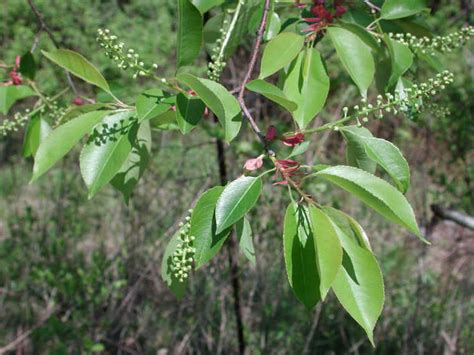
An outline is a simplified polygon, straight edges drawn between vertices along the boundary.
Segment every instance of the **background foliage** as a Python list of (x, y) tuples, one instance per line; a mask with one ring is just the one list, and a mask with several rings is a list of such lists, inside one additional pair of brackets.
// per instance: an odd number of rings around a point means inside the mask
[[(207, 188), (219, 184), (214, 142), (200, 130), (185, 138), (171, 132), (156, 134), (151, 172), (145, 175), (130, 206), (126, 207), (118, 193), (108, 187), (89, 203), (76, 163), (78, 151), (62, 162), (67, 169), (56, 169), (36, 185), (28, 185), (32, 162), (23, 162), (20, 156), (22, 140), (21, 132), (0, 140), (0, 347), (27, 331), (29, 336), (19, 347), (25, 351), (60, 353), (82, 351), (141, 353), (172, 352), (227, 353), (236, 347), (230, 286), (225, 250), (207, 267), (208, 273), (198, 273), (191, 281), (189, 294), (181, 303), (175, 300), (160, 279), (159, 268), (164, 246), (194, 200)], [(429, 205), (440, 202), (474, 214), (472, 97), (474, 93), (474, 49), (472, 44), (442, 59), (443, 65), (456, 74), (456, 83), (435, 104), (450, 109), (451, 114), (441, 118), (423, 115), (418, 126), (395, 119), (376, 122), (377, 136), (389, 139), (401, 147), (413, 170), (412, 187), (409, 196), (424, 227), (435, 243), (428, 248), (414, 240), (392, 237), (406, 232), (387, 225), (353, 200), (335, 190), (327, 196), (357, 218), (371, 236), (384, 272), (387, 298), (383, 315), (375, 333), (376, 350), (372, 349), (361, 329), (346, 315), (332, 296), (313, 313), (308, 313), (294, 298), (286, 282), (284, 264), (280, 249), (282, 213), (288, 201), (266, 185), (254, 228), (257, 263), (254, 267), (241, 258), (241, 273), (245, 329), (251, 353), (442, 353), (473, 353), (474, 343), (470, 334), (474, 328), (473, 279), (469, 272), (473, 267), (473, 234), (449, 222), (433, 223)], [(143, 84), (124, 75), (105, 57), (95, 41), (97, 27), (108, 27), (151, 62), (157, 63), (165, 73), (173, 71), (176, 23), (177, 19), (175, 0), (92, 1), (35, 1), (56, 36), (64, 46), (86, 54), (109, 78), (125, 89), (124, 96), (133, 96), (143, 90)], [(7, 63), (29, 49), (37, 29), (36, 20), (25, 1), (7, 1), (0, 22), (2, 56)], [(431, 26), (443, 34), (472, 21), (469, 4), (465, 2), (434, 1), (435, 13)], [(356, 103), (357, 93), (348, 84), (337, 60), (330, 60), (327, 67), (332, 79), (342, 78), (331, 89), (326, 115), (339, 114), (343, 106)], [(340, 142), (324, 135), (320, 141), (313, 142), (305, 157), (308, 162), (342, 162)], [(66, 83), (61, 71), (43, 60), (38, 80), (45, 91), (55, 92)], [(227, 157), (232, 177), (238, 174), (245, 159), (237, 156), (255, 156), (257, 149), (243, 140)], [(256, 97), (257, 117), (262, 122), (279, 113)], [(245, 45), (233, 60), (236, 65), (247, 60)], [(42, 35), (38, 48), (51, 49), (51, 42)], [(331, 187), (320, 184), (312, 188), (325, 192)], [(232, 81), (232, 64), (224, 74)], [(281, 123), (286, 124), (289, 117), (281, 116)], [(79, 89), (85, 93), (91, 88), (84, 86)]]

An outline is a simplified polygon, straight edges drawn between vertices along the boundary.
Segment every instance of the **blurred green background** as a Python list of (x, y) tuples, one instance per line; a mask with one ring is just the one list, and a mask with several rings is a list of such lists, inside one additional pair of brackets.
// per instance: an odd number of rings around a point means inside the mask
[[(173, 132), (153, 132), (153, 161), (129, 206), (125, 205), (119, 193), (109, 187), (89, 202), (77, 165), (78, 149), (37, 183), (29, 186), (32, 162), (21, 157), (22, 131), (0, 139), (0, 351), (8, 349), (21, 353), (131, 353), (135, 354), (234, 353), (237, 346), (230, 279), (225, 249), (203, 270), (192, 276), (186, 299), (179, 303), (160, 280), (159, 269), (165, 245), (200, 193), (219, 182), (215, 141), (199, 128), (186, 138)], [(440, 57), (442, 64), (456, 75), (456, 83), (433, 102), (452, 111), (446, 118), (424, 114), (414, 122), (401, 117), (388, 117), (369, 126), (374, 135), (391, 140), (402, 149), (412, 168), (412, 187), (408, 195), (423, 228), (434, 245), (426, 247), (397, 227), (388, 224), (344, 193), (319, 182), (309, 187), (323, 202), (332, 203), (357, 218), (370, 236), (385, 275), (386, 306), (375, 332), (376, 350), (371, 347), (361, 329), (344, 312), (333, 295), (313, 312), (307, 312), (292, 294), (287, 283), (281, 244), (282, 219), (287, 198), (280, 189), (268, 184), (251, 219), (258, 263), (254, 268), (240, 256), (241, 295), (248, 351), (253, 354), (474, 354), (474, 233), (451, 222), (434, 218), (429, 206), (436, 203), (474, 215), (474, 127), (472, 115), (474, 111), (474, 47), (472, 42), (459, 51)], [(174, 73), (175, 32), (177, 24), (176, 0), (36, 0), (36, 4), (61, 45), (79, 51), (96, 64), (117, 89), (115, 93), (130, 103), (137, 94), (155, 84), (131, 79), (106, 58), (95, 40), (97, 28), (109, 28), (150, 63), (157, 63), (163, 76)], [(30, 49), (39, 25), (26, 0), (2, 0), (0, 18), (1, 58), (6, 64)], [(472, 1), (431, 1), (435, 13), (429, 24), (438, 35), (452, 32), (473, 20)], [(335, 59), (329, 58), (328, 67), (332, 82), (329, 101), (321, 121), (339, 116), (342, 107), (357, 104), (357, 93)], [(304, 158), (307, 163), (342, 163), (344, 147), (339, 136), (330, 132), (314, 139)], [(39, 49), (52, 49), (51, 41), (43, 33), (34, 56), (41, 66), (37, 80), (43, 91), (51, 95), (67, 85), (63, 73), (39, 55)], [(251, 134), (243, 132), (233, 148), (225, 147), (230, 179), (238, 176), (245, 159), (260, 154)], [(289, 117), (255, 96), (256, 117), (264, 125), (288, 125)], [(248, 45), (240, 47), (224, 75), (227, 86), (231, 88), (248, 61)], [(418, 70), (420, 80), (434, 74), (423, 62)], [(95, 94), (90, 87), (75, 81), (81, 93), (92, 98)]]

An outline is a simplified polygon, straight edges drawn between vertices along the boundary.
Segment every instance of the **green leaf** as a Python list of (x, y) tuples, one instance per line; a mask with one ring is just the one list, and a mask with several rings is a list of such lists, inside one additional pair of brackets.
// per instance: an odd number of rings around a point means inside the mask
[(137, 114), (139, 121), (151, 119), (160, 115), (166, 112), (171, 108), (172, 104), (167, 102), (166, 97), (161, 89), (148, 89), (136, 98), (136, 108)]
[[(264, 34), (264, 41), (268, 41), (272, 39), (277, 36), (281, 29), (281, 20), (279, 16), (276, 12), (273, 12), (270, 17), (266, 27), (266, 30)], [(261, 19), (261, 15), (260, 18), (258, 19)]]
[(105, 79), (102, 75), (88, 60), (78, 53), (67, 49), (59, 49), (53, 52), (48, 52), (42, 51), (43, 55), (56, 64), (83, 80), (100, 88), (109, 93), (111, 93), (110, 87)]
[(243, 217), (236, 225), (236, 231), (239, 242), (240, 249), (244, 255), (254, 267), (256, 265), (255, 248), (254, 250), (252, 231), (251, 226), (247, 218)]
[(229, 235), (231, 230), (227, 229), (219, 233), (216, 233), (216, 226), (215, 211), (217, 202), (219, 198), (224, 190), (220, 185), (207, 191), (200, 197), (193, 210), (191, 217), (191, 222), (190, 235), (195, 237), (194, 244), (193, 245), (196, 250), (194, 255), (195, 267), (197, 270), (212, 259), (218, 252)]
[(117, 174), (127, 159), (131, 151), (135, 141), (138, 129), (134, 112), (128, 111), (122, 111), (105, 117), (95, 128), (88, 141), (81, 151), (80, 160), (80, 168), (83, 179), (89, 191), (89, 198), (91, 198)]
[(363, 127), (351, 126), (347, 126), (340, 129), (340, 131), (346, 140), (347, 142), (346, 157), (348, 164), (352, 166), (357, 167), (368, 172), (372, 174), (375, 173), (376, 168), (376, 164), (368, 155), (365, 148), (365, 140), (369, 137), (373, 137), (370, 131)]
[(304, 45), (304, 37), (292, 32), (283, 32), (271, 40), (265, 47), (262, 57), (259, 79), (263, 79), (275, 73), (290, 63), (301, 51)]
[(188, 65), (191, 65), (199, 55), (203, 40), (203, 19), (201, 14), (198, 9), (194, 6), (190, 0), (178, 0), (178, 17), (179, 21), (178, 28), (177, 55), (177, 64), (178, 68)]
[(390, 142), (377, 138), (370, 138), (365, 141), (366, 151), (369, 157), (383, 168), (389, 175), (394, 182), (398, 190), (405, 194), (408, 190), (410, 185), (410, 171), (408, 163), (399, 148)]
[(406, 228), (420, 238), (424, 242), (429, 243), (421, 234), (418, 227), (413, 210), (404, 195), (384, 180), (362, 170), (353, 167), (345, 166), (335, 166), (320, 171), (314, 174), (323, 178), (353, 194), (370, 207), (387, 219)]
[(179, 128), (177, 124), (176, 114), (177, 113), (171, 110), (169, 110), (151, 119), (150, 120), (150, 125), (154, 128), (160, 130), (178, 130)]
[(390, 88), (396, 85), (401, 76), (412, 66), (413, 62), (413, 55), (408, 46), (404, 44), (397, 41), (393, 40), (387, 35), (385, 35), (384, 40), (386, 43), (390, 53), (392, 68), (391, 73), (387, 87)]
[(300, 54), (293, 62), (288, 71), (284, 84), (283, 90), (287, 97), (297, 103), (298, 107), (292, 114), (299, 127), (303, 129), (310, 123), (323, 107), (328, 95), (330, 82), (320, 54), (316, 49), (308, 49)]
[(370, 48), (355, 32), (344, 28), (336, 27), (329, 27), (327, 30), (328, 34), (334, 45), (338, 55), (345, 68), (358, 87), (362, 96), (367, 97), (367, 91), (374, 78), (375, 72), (375, 63)]
[(338, 272), (332, 287), (338, 299), (346, 310), (357, 323), (365, 330), (370, 341), (374, 347), (373, 333), (376, 323), (382, 311), (384, 302), (384, 287), (382, 274), (377, 261), (371, 251), (363, 247), (350, 234), (346, 234), (344, 229), (339, 228), (338, 224), (334, 222), (333, 217), (340, 218), (339, 211), (332, 209), (324, 209), (331, 219), (344, 250), (344, 255), (342, 265)]
[(366, 45), (370, 47), (374, 54), (377, 54), (382, 48), (375, 38), (371, 33), (367, 31), (365, 27), (355, 23), (350, 23), (342, 21), (339, 21), (339, 26), (357, 35)]
[(0, 113), (6, 115), (13, 104), (17, 101), (24, 98), (32, 96), (36, 96), (36, 94), (30, 87), (26, 86), (20, 86), (10, 85), (8, 86), (0, 86)]
[(22, 153), (24, 157), (35, 156), (35, 155), (40, 144), (45, 140), (47, 136), (51, 133), (52, 129), (48, 122), (42, 118), (40, 114), (37, 114), (31, 119), (27, 127), (24, 140)]
[(208, 11), (214, 7), (221, 5), (226, 0), (191, 0), (192, 4), (199, 10), (201, 14), (203, 14)]
[(246, 88), (251, 91), (258, 93), (264, 96), (278, 104), (284, 108), (291, 112), (296, 110), (298, 106), (296, 103), (290, 100), (285, 96), (284, 92), (274, 85), (267, 82), (263, 80), (257, 79), (250, 82), (246, 85)]
[(177, 76), (178, 81), (192, 89), (196, 94), (218, 118), (225, 131), (225, 140), (228, 142), (232, 141), (238, 134), (240, 130), (242, 121), (240, 113), (240, 106), (236, 98), (226, 90), (227, 89), (218, 83), (207, 79), (198, 78), (190, 74), (181, 74)]
[(381, 9), (381, 18), (387, 20), (392, 20), (406, 17), (411, 16), (418, 13), (423, 11), (427, 7), (426, 0), (386, 0), (383, 5)]
[(62, 158), (79, 142), (82, 137), (91, 131), (93, 127), (105, 117), (111, 111), (94, 111), (78, 116), (53, 130), (48, 136), (40, 145), (36, 153), (31, 182), (36, 180), (53, 166), (58, 161)]
[(241, 177), (233, 181), (226, 186), (217, 203), (216, 208), (216, 213), (217, 233), (220, 233), (231, 226), (238, 221), (254, 206), (260, 195), (262, 187), (262, 180), (258, 177), (241, 176)]
[(188, 97), (183, 94), (178, 94), (176, 101), (176, 117), (178, 125), (182, 133), (185, 134), (189, 133), (193, 129), (194, 129), (203, 117), (206, 107), (202, 100), (197, 97)]
[(35, 60), (32, 53), (28, 51), (21, 57), (20, 62), (19, 72), (25, 77), (31, 80), (34, 80), (36, 73), (36, 65)]
[(323, 210), (344, 234), (348, 236), (358, 244), (362, 248), (372, 251), (371, 245), (367, 235), (359, 223), (350, 216), (339, 210), (337, 210), (331, 207), (322, 207)]
[(69, 107), (59, 121), (61, 125), (62, 124), (78, 116), (89, 112), (101, 110), (101, 109), (106, 107), (106, 105), (102, 103), (95, 103), (93, 104), (88, 104), (77, 106), (73, 106)]
[(173, 270), (173, 262), (172, 258), (177, 248), (181, 243), (180, 238), (180, 234), (181, 230), (178, 230), (173, 236), (169, 242), (165, 250), (162, 261), (161, 266), (161, 276), (164, 281), (178, 299), (182, 299), (185, 293), (188, 281), (180, 282), (175, 276)]
[(126, 160), (116, 175), (111, 181), (112, 186), (121, 192), (127, 205), (135, 188), (147, 167), (150, 160), (152, 138), (151, 136), (150, 121), (145, 121), (141, 123), (137, 133), (137, 136), (132, 149)]
[[(357, 153), (354, 155), (356, 164), (354, 166), (371, 173), (375, 173), (375, 164), (379, 165), (387, 172), (394, 182), (396, 186), (402, 193), (406, 193), (410, 184), (410, 171), (409, 166), (401, 151), (393, 144), (385, 140), (373, 137), (371, 133), (366, 129), (353, 126), (347, 126), (340, 130), (347, 139), (357, 145)], [(370, 166), (370, 170), (366, 169)]]
[(334, 228), (329, 219), (320, 209), (313, 207), (308, 208), (291, 202), (286, 212), (284, 226), (284, 249), (285, 261), (289, 282), (297, 298), (309, 309), (315, 306), (319, 301), (324, 299), (336, 276), (342, 261), (342, 250)]

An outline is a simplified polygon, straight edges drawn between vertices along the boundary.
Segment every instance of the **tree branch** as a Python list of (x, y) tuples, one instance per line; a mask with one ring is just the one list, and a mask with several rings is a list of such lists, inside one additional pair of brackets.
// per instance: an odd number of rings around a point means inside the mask
[[(61, 46), (60, 42), (57, 41), (52, 32), (46, 23), (42, 14), (35, 5), (32, 0), (27, 0), (30, 7), (38, 21), (40, 28), (38, 32), (37, 37), (39, 40), (39, 34), (43, 31), (45, 31), (56, 49), (59, 49)], [(77, 94), (78, 92), (72, 79), (69, 72), (65, 71), (66, 77), (69, 85), (74, 93)], [(33, 51), (36, 47), (34, 44)]]
[(238, 100), (243, 111), (249, 122), (251, 127), (254, 132), (259, 138), (267, 151), (268, 153), (267, 145), (264, 135), (258, 126), (256, 122), (246, 105), (244, 97), (246, 84), (249, 82), (255, 67), (257, 60), (262, 40), (265, 30), (268, 18), (270, 8), (270, 4), (271, 0), (265, 0), (265, 4), (261, 21), (257, 34), (250, 61), (247, 71), (243, 80), (240, 86), (238, 96)]

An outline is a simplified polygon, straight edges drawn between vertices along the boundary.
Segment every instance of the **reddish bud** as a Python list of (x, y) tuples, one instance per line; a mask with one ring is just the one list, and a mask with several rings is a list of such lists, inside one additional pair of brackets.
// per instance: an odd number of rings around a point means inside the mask
[(278, 166), (284, 169), (290, 168), (299, 167), (299, 163), (293, 160), (285, 159), (287, 160), (277, 160), (276, 162)]
[(77, 106), (81, 106), (84, 105), (85, 102), (84, 101), (80, 96), (77, 96), (73, 99), (72, 103)]
[(287, 136), (285, 136), (282, 140), (283, 144), (287, 145), (288, 146), (293, 147), (303, 142), (304, 142), (304, 134), (302, 133), (297, 133)]
[(260, 169), (263, 165), (263, 155), (259, 156), (259, 157), (247, 160), (244, 165), (244, 169), (250, 171), (254, 171)]
[(266, 133), (265, 140), (270, 141), (274, 140), (276, 137), (278, 133), (276, 127), (272, 126), (270, 126), (267, 131)]
[(336, 17), (340, 17), (344, 15), (347, 11), (346, 7), (342, 6), (343, 5), (339, 5), (337, 6), (336, 7), (336, 11), (335, 15)]

